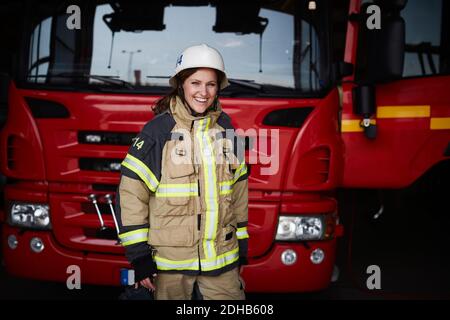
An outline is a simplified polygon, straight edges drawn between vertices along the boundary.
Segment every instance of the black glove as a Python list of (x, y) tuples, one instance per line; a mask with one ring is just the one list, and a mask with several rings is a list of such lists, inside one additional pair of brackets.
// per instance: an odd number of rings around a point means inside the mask
[(155, 262), (153, 259), (152, 254), (148, 254), (148, 255), (143, 256), (132, 261), (131, 263), (134, 269), (135, 273), (135, 281), (136, 283), (147, 278), (153, 279), (153, 275), (158, 272), (157, 271), (157, 267)]

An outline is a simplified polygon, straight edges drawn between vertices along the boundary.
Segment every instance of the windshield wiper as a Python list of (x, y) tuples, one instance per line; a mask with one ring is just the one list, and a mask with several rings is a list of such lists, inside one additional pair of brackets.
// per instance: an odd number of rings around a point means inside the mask
[[(275, 94), (279, 94), (298, 95), (299, 93), (293, 88), (288, 87), (279, 85), (269, 84), (263, 84), (257, 83), (253, 80), (241, 79), (228, 78), (229, 83), (236, 86), (226, 88), (224, 94), (227, 96), (233, 96), (243, 94), (248, 94), (249, 92), (245, 90), (238, 90), (241, 88), (250, 89), (258, 94), (265, 95)], [(170, 76), (147, 76), (147, 78), (166, 79), (170, 78)]]
[(269, 93), (272, 91), (291, 91), (295, 89), (279, 85), (271, 84), (263, 84), (257, 83), (253, 80), (232, 79), (228, 79), (231, 84), (235, 84), (239, 86), (256, 90), (261, 93)]
[(164, 79), (168, 79), (172, 77), (169, 76), (146, 76), (146, 78), (151, 78)]
[[(300, 90), (293, 87), (289, 87), (281, 85), (271, 84), (270, 83), (266, 84), (257, 83), (252, 80), (228, 79), (231, 84), (237, 85), (237, 87), (229, 87), (224, 90), (223, 95), (232, 97), (235, 96), (253, 96), (255, 95), (261, 97), (296, 97), (301, 96), (306, 94)], [(241, 88), (245, 88), (252, 89), (251, 91), (240, 89)]]
[(128, 89), (134, 89), (134, 86), (130, 83), (124, 80), (119, 79), (115, 79), (115, 77), (114, 76), (92, 75), (87, 74), (67, 73), (58, 73), (58, 74), (36, 75), (29, 75), (26, 77), (39, 78), (69, 78), (74, 79), (78, 78), (83, 79), (93, 79), (101, 81), (108, 84), (113, 84), (117, 86), (124, 87)]
[[(263, 92), (264, 90), (264, 86), (260, 84), (254, 82), (254, 80), (233, 79), (228, 78), (228, 82), (231, 84), (234, 84), (239, 86), (256, 90), (260, 92)], [(147, 78), (166, 79), (170, 78), (170, 76), (147, 76)]]
[(264, 89), (263, 85), (256, 83), (252, 80), (231, 79), (228, 79), (228, 81), (230, 84), (234, 84), (243, 87), (258, 90), (256, 91), (263, 92), (264, 90)]
[(117, 79), (112, 76), (92, 75), (86, 75), (84, 76), (93, 79), (102, 81), (106, 83), (115, 84), (125, 87), (129, 89), (134, 89), (134, 87), (131, 83), (121, 79)]

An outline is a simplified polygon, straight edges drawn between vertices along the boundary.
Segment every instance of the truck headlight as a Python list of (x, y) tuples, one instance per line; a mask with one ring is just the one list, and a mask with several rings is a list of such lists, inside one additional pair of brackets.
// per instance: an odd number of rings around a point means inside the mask
[(22, 203), (17, 202), (12, 204), (10, 212), (9, 221), (11, 225), (15, 226), (31, 228), (42, 229), (51, 229), (49, 206), (44, 204)]
[(325, 231), (326, 228), (324, 218), (323, 216), (318, 215), (316, 216), (280, 216), (279, 219), (276, 237), (276, 240), (287, 241), (321, 240), (324, 239)]

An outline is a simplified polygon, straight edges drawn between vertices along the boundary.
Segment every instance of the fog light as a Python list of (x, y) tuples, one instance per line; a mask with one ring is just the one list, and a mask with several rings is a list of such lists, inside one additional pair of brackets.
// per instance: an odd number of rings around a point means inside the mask
[(9, 235), (7, 239), (7, 241), (9, 248), (14, 250), (15, 249), (16, 249), (18, 245), (18, 241), (16, 236), (14, 235)]
[(281, 258), (282, 263), (286, 265), (291, 265), (295, 263), (297, 259), (297, 255), (295, 251), (290, 249), (286, 250), (282, 253)]
[(39, 253), (43, 251), (45, 246), (44, 245), (43, 241), (39, 238), (37, 237), (35, 237), (31, 239), (30, 244), (31, 250), (34, 252)]
[(322, 249), (316, 249), (311, 253), (310, 258), (310, 259), (313, 264), (321, 264), (324, 259), (325, 255)]

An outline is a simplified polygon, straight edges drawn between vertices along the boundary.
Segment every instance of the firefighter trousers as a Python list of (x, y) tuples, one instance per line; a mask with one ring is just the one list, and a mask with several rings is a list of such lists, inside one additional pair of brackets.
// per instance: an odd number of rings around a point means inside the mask
[(245, 295), (243, 282), (239, 275), (239, 268), (235, 268), (217, 276), (194, 275), (196, 276), (173, 273), (159, 273), (156, 279), (156, 287), (155, 298), (158, 300), (192, 300), (194, 289), (197, 285), (198, 294), (200, 299), (209, 300), (245, 300)]

